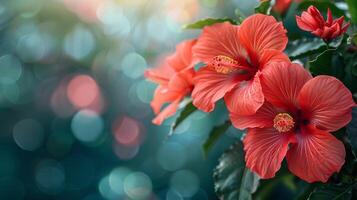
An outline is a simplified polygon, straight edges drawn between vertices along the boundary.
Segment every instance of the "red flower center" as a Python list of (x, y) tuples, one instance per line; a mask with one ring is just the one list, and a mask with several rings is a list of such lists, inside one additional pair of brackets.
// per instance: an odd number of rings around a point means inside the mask
[(280, 132), (287, 132), (291, 130), (294, 127), (295, 123), (293, 118), (290, 114), (286, 113), (280, 113), (276, 115), (273, 121), (274, 121), (274, 128)]

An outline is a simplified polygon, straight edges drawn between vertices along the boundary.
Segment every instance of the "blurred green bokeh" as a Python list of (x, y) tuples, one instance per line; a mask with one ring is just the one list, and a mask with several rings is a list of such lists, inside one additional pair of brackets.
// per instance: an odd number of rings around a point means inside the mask
[(234, 140), (236, 131), (232, 130), (221, 139), (207, 159), (204, 158), (200, 147), (208, 132), (215, 124), (223, 122), (227, 116), (216, 112), (208, 117), (203, 113), (197, 112), (181, 125), (174, 136), (167, 137), (170, 119), (161, 128), (150, 124), (153, 115), (149, 105), (155, 85), (144, 80), (143, 73), (146, 68), (155, 66), (163, 55), (172, 52), (179, 41), (196, 36), (199, 32), (181, 30), (182, 25), (196, 20), (202, 17), (233, 17), (236, 6), (248, 13), (252, 11), (256, 1), (192, 0), (1, 0), (0, 4), (0, 122), (0, 199), (82, 199), (86, 200), (101, 199), (215, 199), (211, 174), (220, 153)]

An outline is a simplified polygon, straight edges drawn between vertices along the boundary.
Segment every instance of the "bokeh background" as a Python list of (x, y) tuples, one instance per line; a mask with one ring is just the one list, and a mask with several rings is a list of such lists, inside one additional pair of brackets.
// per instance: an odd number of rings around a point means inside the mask
[(234, 12), (237, 7), (247, 14), (252, 13), (257, 1), (247, 0), (63, 0), (1, 0), (0, 5), (0, 199), (81, 199), (85, 200), (108, 199), (165, 199), (169, 200), (192, 199), (215, 199), (212, 178), (212, 171), (220, 154), (236, 139), (237, 130), (230, 130), (221, 138), (207, 158), (203, 156), (201, 145), (212, 127), (225, 121), (226, 114), (219, 113), (207, 114), (197, 111), (177, 129), (174, 135), (167, 136), (172, 119), (167, 120), (162, 126), (158, 127), (151, 124), (153, 114), (149, 105), (155, 85), (145, 80), (143, 74), (145, 69), (155, 66), (163, 56), (174, 51), (176, 44), (184, 39), (196, 37), (200, 31), (182, 29), (182, 25), (207, 17), (235, 17)]

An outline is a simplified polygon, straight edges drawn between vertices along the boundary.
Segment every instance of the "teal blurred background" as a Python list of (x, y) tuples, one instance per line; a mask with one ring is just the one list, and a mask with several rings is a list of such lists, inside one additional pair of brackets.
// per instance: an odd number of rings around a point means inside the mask
[(225, 1), (221, 0), (1, 0), (0, 6), (0, 199), (81, 199), (85, 200), (108, 199), (165, 199), (169, 200), (192, 199), (215, 199), (212, 178), (212, 170), (217, 163), (219, 155), (236, 139), (237, 130), (231, 130), (221, 139), (207, 158), (203, 156), (201, 145), (212, 127), (225, 121), (228, 116), (224, 113), (206, 114), (198, 111), (181, 125), (173, 136), (167, 136), (171, 120), (167, 120), (163, 126), (158, 127), (151, 124), (153, 114), (149, 105), (155, 85), (145, 80), (143, 74), (145, 69), (156, 66), (163, 56), (173, 52), (176, 44), (184, 39), (196, 37), (200, 31), (182, 30), (182, 25), (207, 17), (234, 17), (234, 11), (238, 7), (247, 14), (251, 13), (258, 1), (244, 0)]

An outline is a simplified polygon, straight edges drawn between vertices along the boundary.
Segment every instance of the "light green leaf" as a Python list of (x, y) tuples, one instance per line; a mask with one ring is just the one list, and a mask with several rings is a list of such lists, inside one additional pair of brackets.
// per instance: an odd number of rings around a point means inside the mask
[(270, 1), (271, 0), (267, 0), (265, 1), (261, 1), (258, 6), (255, 7), (255, 13), (268, 14), (269, 14), (271, 6)]
[(207, 18), (198, 21), (191, 24), (188, 24), (182, 27), (185, 29), (201, 29), (205, 27), (205, 26), (209, 26), (217, 23), (228, 22), (230, 22), (232, 24), (238, 24), (235, 21), (229, 18), (217, 18), (219, 19), (211, 18)]
[(346, 0), (347, 6), (348, 4), (349, 11), (351, 15), (351, 18), (353, 23), (357, 23), (357, 1), (355, 0)]
[(290, 59), (293, 60), (304, 58), (304, 57), (319, 53), (321, 53), (327, 49), (326, 44), (320, 39), (319, 38), (309, 39), (304, 38), (304, 39), (294, 41), (288, 46), (287, 51), (286, 51), (289, 56)]

